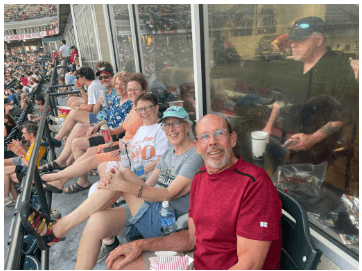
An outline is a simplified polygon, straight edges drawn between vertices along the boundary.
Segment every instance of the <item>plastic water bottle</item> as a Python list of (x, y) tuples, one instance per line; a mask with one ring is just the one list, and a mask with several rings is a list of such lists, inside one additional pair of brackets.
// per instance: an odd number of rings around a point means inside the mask
[(176, 229), (176, 224), (175, 212), (173, 208), (169, 206), (169, 202), (167, 201), (163, 201), (162, 204), (162, 208), (160, 212), (161, 218), (161, 232), (163, 236), (168, 235), (175, 231)]
[(143, 160), (140, 157), (140, 152), (138, 151), (137, 155), (133, 161), (132, 165), (132, 169), (136, 174), (138, 176), (141, 178), (145, 177), (145, 173)]

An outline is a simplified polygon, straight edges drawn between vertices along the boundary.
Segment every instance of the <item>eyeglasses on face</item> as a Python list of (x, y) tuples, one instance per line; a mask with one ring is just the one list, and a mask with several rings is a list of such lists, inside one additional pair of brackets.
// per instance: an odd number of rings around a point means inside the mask
[(104, 79), (107, 79), (111, 77), (111, 75), (103, 75), (105, 76), (100, 76), (98, 77), (100, 81)]
[(132, 89), (127, 89), (128, 92), (137, 92), (142, 90), (142, 88), (136, 88)]
[(197, 140), (201, 143), (205, 144), (208, 143), (211, 137), (211, 133), (213, 136), (213, 137), (219, 141), (223, 140), (226, 138), (228, 129), (223, 128), (225, 129), (218, 129), (213, 132), (209, 133), (202, 133), (196, 136)]
[(179, 128), (181, 123), (184, 121), (177, 120), (179, 121), (175, 121), (171, 123), (162, 123), (162, 128), (165, 130), (169, 130), (171, 126), (174, 128)]
[(75, 77), (77, 78), (75, 79), (79, 80), (79, 78), (84, 77), (80, 75)]
[(152, 107), (156, 105), (149, 105), (151, 106), (147, 106), (143, 108), (141, 108), (139, 107), (134, 110), (138, 113), (142, 113), (144, 111), (148, 113), (149, 112), (150, 112)]

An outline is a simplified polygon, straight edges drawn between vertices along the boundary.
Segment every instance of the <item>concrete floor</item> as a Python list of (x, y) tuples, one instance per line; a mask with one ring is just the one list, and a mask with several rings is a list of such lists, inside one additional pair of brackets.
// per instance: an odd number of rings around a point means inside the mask
[[(49, 262), (50, 270), (69, 270), (75, 268), (78, 246), (84, 226), (85, 226), (86, 222), (84, 222), (66, 235), (66, 240), (57, 244), (50, 249), (50, 260)], [(84, 190), (76, 194), (69, 195), (64, 193), (60, 194), (53, 194), (51, 209), (57, 208), (61, 213), (64, 216), (70, 213), (75, 209), (87, 198), (88, 190)], [(9, 239), (9, 233), (11, 221), (14, 211), (14, 207), (4, 207), (4, 259), (6, 259), (6, 253), (8, 249), (7, 243)], [(319, 270), (339, 270), (340, 268), (327, 258), (322, 255), (321, 261), (317, 268)], [(106, 266), (103, 261), (95, 266), (94, 269), (99, 270), (105, 270)], [(93, 176), (88, 176), (92, 184), (99, 180), (99, 177)], [(59, 98), (59, 104), (64, 105), (65, 103), (65, 99)], [(76, 182), (76, 179), (72, 179), (66, 186)], [(61, 148), (57, 149), (56, 148), (57, 156), (60, 154)], [(121, 243), (125, 242), (125, 239), (120, 239)]]

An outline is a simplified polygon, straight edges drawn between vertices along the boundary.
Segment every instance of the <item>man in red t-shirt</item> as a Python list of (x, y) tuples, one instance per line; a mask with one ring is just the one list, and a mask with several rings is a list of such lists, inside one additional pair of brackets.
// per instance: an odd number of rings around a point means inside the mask
[(145, 256), (137, 257), (144, 251), (171, 251), (184, 252), (196, 249), (194, 253), (194, 269), (235, 269), (239, 270), (248, 269), (279, 269), (279, 262), (282, 245), (281, 227), (280, 223), (282, 208), (278, 193), (272, 182), (264, 170), (235, 156), (232, 150), (236, 143), (237, 137), (226, 119), (216, 114), (210, 114), (203, 117), (196, 126), (196, 137), (194, 144), (197, 152), (203, 156), (205, 164), (194, 177), (191, 188), (189, 216), (188, 223), (189, 229), (173, 233), (169, 236), (139, 240), (125, 244), (112, 251), (106, 261), (107, 267), (114, 269), (142, 269), (149, 268)]

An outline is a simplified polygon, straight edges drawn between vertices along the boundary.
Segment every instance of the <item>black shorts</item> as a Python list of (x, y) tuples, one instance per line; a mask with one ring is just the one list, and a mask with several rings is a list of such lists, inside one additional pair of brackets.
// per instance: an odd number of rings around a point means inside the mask
[(105, 142), (102, 136), (96, 136), (98, 137), (93, 137), (89, 138), (89, 141), (90, 147), (99, 146), (97, 145), (105, 144)]

